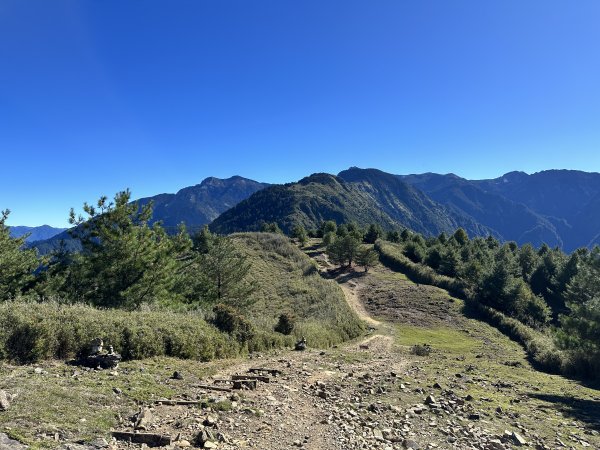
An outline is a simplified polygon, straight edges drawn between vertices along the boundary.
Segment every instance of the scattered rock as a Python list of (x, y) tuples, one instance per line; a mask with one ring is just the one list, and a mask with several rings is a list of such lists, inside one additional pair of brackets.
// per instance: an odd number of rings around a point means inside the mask
[(512, 436), (511, 434), (512, 439), (517, 446), (523, 446), (527, 444), (526, 440), (518, 433), (516, 432), (512, 432)]
[(9, 397), (7, 393), (3, 390), (0, 390), (0, 411), (5, 411), (9, 409), (10, 405)]
[(434, 396), (430, 394), (425, 398), (424, 403), (427, 405), (429, 405), (437, 403), (435, 398)]
[(29, 447), (17, 441), (10, 438), (4, 433), (0, 433), (0, 449), (5, 450), (27, 450)]
[(137, 430), (147, 430), (150, 422), (152, 421), (153, 417), (151, 410), (146, 408), (141, 410), (136, 416), (136, 419), (134, 427)]

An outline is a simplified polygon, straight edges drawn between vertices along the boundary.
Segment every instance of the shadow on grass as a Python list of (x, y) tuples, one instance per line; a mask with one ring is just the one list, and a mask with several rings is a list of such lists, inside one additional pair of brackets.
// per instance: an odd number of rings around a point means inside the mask
[(321, 277), (328, 279), (336, 279), (340, 284), (344, 284), (353, 279), (362, 277), (369, 272), (358, 271), (353, 267), (349, 267), (346, 266), (342, 267), (331, 268), (321, 272)]
[(555, 394), (530, 393), (529, 397), (547, 402), (553, 405), (546, 407), (562, 412), (564, 415), (585, 423), (595, 430), (600, 431), (600, 400), (583, 399), (579, 399), (568, 396)]

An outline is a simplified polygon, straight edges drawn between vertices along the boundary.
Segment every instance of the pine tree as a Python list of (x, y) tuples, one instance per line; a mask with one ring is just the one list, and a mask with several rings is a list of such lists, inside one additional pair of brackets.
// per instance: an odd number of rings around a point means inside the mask
[(5, 223), (10, 213), (9, 209), (5, 211), (0, 212), (0, 300), (5, 300), (23, 293), (34, 279), (34, 272), (41, 262), (38, 258), (36, 250), (23, 248), (26, 236), (18, 238), (11, 238), (9, 228)]
[(191, 250), (191, 242), (184, 228), (174, 237), (169, 237), (159, 223), (148, 225), (152, 215), (152, 204), (147, 204), (140, 208), (137, 203), (130, 203), (130, 191), (119, 192), (114, 198), (114, 202), (108, 202), (106, 197), (100, 198), (95, 207), (84, 203), (84, 211), (88, 217), (76, 216), (72, 209), (69, 220), (75, 227), (73, 235), (81, 240), (82, 252), (68, 268), (69, 272), (62, 290), (75, 301), (84, 301), (98, 306), (134, 309), (144, 303), (166, 301), (172, 302), (178, 299), (175, 290), (181, 266), (180, 256)]
[(332, 262), (341, 266), (346, 265), (350, 268), (356, 258), (360, 247), (360, 242), (353, 236), (349, 234), (336, 238), (327, 248), (327, 254)]
[(302, 247), (306, 244), (308, 240), (308, 236), (306, 231), (304, 227), (302, 225), (298, 224), (294, 226), (292, 230), (291, 237), (297, 239), (300, 244)]
[(374, 266), (378, 259), (378, 253), (373, 248), (363, 247), (357, 252), (356, 261), (358, 265), (363, 267), (365, 272), (368, 272), (369, 268)]
[(203, 302), (224, 303), (236, 306), (247, 305), (252, 301), (251, 295), (255, 288), (254, 284), (247, 280), (251, 265), (246, 256), (239, 252), (230, 238), (222, 236), (214, 236), (207, 252), (201, 255), (198, 261), (198, 276), (201, 283), (198, 290), (202, 293), (201, 298)]
[(377, 224), (370, 224), (366, 233), (364, 237), (364, 242), (367, 243), (371, 244), (375, 243), (375, 241), (383, 236), (383, 231), (381, 227)]

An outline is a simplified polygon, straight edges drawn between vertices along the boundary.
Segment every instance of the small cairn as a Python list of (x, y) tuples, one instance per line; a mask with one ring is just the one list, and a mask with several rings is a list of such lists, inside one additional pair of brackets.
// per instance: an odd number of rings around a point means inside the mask
[(122, 358), (118, 353), (115, 353), (112, 346), (108, 346), (108, 351), (104, 351), (104, 341), (100, 338), (96, 338), (91, 342), (89, 354), (79, 359), (79, 364), (86, 367), (104, 369), (116, 369)]
[(305, 337), (301, 337), (303, 338), (295, 344), (295, 350), (298, 351), (302, 351), (306, 350), (307, 346), (307, 342)]

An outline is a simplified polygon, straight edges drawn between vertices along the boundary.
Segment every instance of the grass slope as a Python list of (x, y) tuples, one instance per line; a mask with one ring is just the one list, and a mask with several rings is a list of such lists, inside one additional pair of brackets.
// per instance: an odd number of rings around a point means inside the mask
[(285, 236), (269, 233), (240, 233), (232, 236), (238, 248), (251, 258), (252, 266), (249, 276), (260, 288), (253, 294), (255, 302), (246, 313), (258, 330), (273, 330), (280, 313), (291, 312), (298, 320), (293, 334), (297, 337), (305, 336), (311, 346), (327, 347), (358, 336), (364, 331), (364, 325), (346, 303), (343, 292), (334, 280), (324, 280), (318, 273), (313, 261), (289, 241)]

